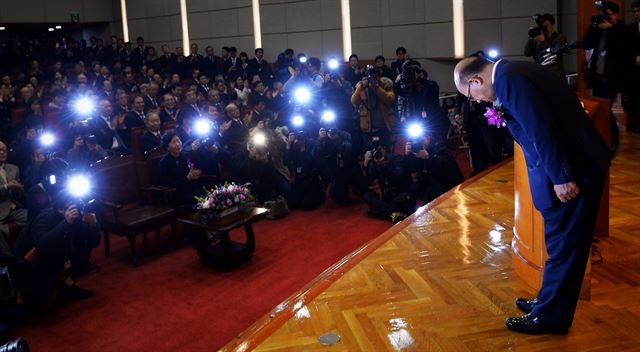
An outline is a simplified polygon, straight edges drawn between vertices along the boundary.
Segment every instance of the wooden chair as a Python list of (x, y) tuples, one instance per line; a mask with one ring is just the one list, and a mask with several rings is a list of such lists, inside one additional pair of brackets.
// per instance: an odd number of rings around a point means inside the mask
[(142, 136), (147, 129), (143, 126), (139, 127), (135, 127), (131, 129), (131, 137), (130, 144), (131, 148), (130, 148), (135, 160), (143, 160), (143, 154), (140, 147), (140, 141)]
[[(176, 240), (176, 217), (174, 209), (168, 206), (150, 205), (149, 198), (143, 196), (159, 195), (165, 197), (173, 192), (172, 189), (151, 186), (143, 187), (139, 186), (139, 179), (136, 174), (136, 163), (132, 155), (127, 156), (111, 156), (101, 160), (92, 165), (91, 168), (94, 179), (97, 198), (103, 207), (99, 213), (99, 221), (104, 231), (105, 257), (110, 255), (109, 233), (128, 238), (134, 266), (138, 265), (138, 259), (136, 247), (136, 235), (142, 233), (146, 236), (147, 232), (155, 229), (158, 237), (162, 226), (171, 225), (172, 240)], [(141, 201), (147, 198), (147, 202)]]

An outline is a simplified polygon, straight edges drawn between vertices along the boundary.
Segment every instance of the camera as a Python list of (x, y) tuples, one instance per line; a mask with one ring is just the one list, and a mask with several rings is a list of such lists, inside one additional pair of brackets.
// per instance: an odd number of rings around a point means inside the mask
[(530, 27), (528, 31), (528, 35), (530, 38), (534, 38), (539, 35), (544, 34), (545, 34), (545, 29), (543, 25), (541, 24), (544, 22), (543, 15), (541, 14), (537, 14), (533, 16), (532, 17), (532, 18), (536, 25), (535, 27)]
[(1, 346), (0, 347), (0, 352), (27, 352), (30, 350), (28, 345), (25, 339), (23, 338), (20, 338), (13, 340)]
[(418, 72), (422, 70), (422, 68), (419, 62), (412, 60), (408, 60), (403, 63), (402, 68), (402, 85), (408, 86), (412, 84), (415, 80)]
[(603, 0), (596, 0), (595, 2), (595, 6), (596, 6), (599, 12), (599, 14), (591, 17), (590, 21), (592, 26), (596, 27), (600, 24), (606, 21), (608, 22), (612, 21), (607, 13), (608, 8)]

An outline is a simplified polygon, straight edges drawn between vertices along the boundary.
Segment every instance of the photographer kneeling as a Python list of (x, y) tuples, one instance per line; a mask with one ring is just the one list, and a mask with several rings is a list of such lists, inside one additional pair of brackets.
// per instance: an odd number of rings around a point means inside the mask
[[(363, 198), (369, 207), (369, 216), (391, 219), (394, 223), (399, 221), (415, 211), (416, 205), (415, 197), (410, 192), (410, 188), (412, 180), (408, 169), (402, 157), (388, 156), (385, 147), (379, 146), (374, 150), (366, 151), (364, 159), (365, 175), (366, 175), (370, 190), (365, 193)], [(379, 192), (372, 190), (374, 181), (378, 181)]]
[(77, 286), (72, 270), (74, 263), (84, 260), (77, 254), (87, 252), (78, 247), (87, 245), (91, 247), (97, 246), (99, 242), (99, 231), (95, 214), (80, 210), (77, 201), (64, 192), (60, 192), (54, 200), (52, 208), (48, 208), (43, 211), (20, 233), (13, 252), (19, 260), (17, 280), (24, 304), (32, 307), (45, 302), (54, 296), (56, 292), (61, 296), (74, 300), (89, 298), (94, 293), (90, 290), (84, 289)]
[(430, 202), (450, 189), (463, 182), (464, 178), (460, 169), (457, 163), (444, 143), (432, 143), (430, 136), (426, 135), (419, 139), (411, 142), (407, 142), (405, 148), (405, 154), (406, 164), (409, 165), (411, 172), (416, 172), (416, 180), (411, 186), (412, 193), (426, 204)]

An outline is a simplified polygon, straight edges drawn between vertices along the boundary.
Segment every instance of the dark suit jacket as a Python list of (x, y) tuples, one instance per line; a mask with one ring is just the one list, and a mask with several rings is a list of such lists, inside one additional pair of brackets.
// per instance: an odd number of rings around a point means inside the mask
[(145, 133), (141, 136), (139, 144), (140, 148), (140, 151), (143, 153), (148, 151), (162, 144), (162, 140), (161, 136), (157, 137), (150, 132), (149, 131), (145, 131)]
[(144, 126), (144, 121), (142, 117), (135, 111), (131, 111), (125, 115), (124, 124), (124, 129), (122, 132), (122, 138), (129, 148), (131, 147), (131, 130), (136, 127), (140, 127)]
[(181, 108), (178, 114), (177, 119), (177, 121), (180, 125), (186, 117), (197, 118), (200, 114), (200, 112), (198, 111), (190, 105), (186, 104), (184, 104)]
[(257, 74), (261, 77), (261, 80), (267, 85), (272, 77), (272, 70), (270, 64), (264, 59), (259, 62), (256, 58), (252, 58), (254, 59), (249, 60), (248, 65), (246, 71), (248, 79), (251, 80), (252, 77)]
[(211, 57), (205, 56), (200, 62), (200, 70), (208, 76), (211, 81), (219, 71), (219, 70), (222, 65), (222, 61), (220, 57), (216, 56)]
[(113, 139), (116, 135), (116, 131), (112, 130), (103, 119), (99, 117), (96, 117), (90, 120), (92, 133), (96, 138), (97, 144), (99, 144), (103, 149), (107, 150), (111, 149), (113, 143)]
[(498, 101), (513, 119), (507, 119), (507, 125), (514, 138), (522, 147), (525, 156), (533, 201), (536, 208), (540, 210), (548, 209), (559, 202), (552, 186), (582, 179), (599, 172), (604, 175), (610, 163), (611, 153), (608, 147), (588, 118), (576, 94), (568, 88), (565, 82), (551, 71), (534, 62), (510, 62), (503, 60), (497, 63), (493, 85)]
[(157, 98), (153, 98), (147, 95), (148, 96), (144, 96), (143, 98), (145, 105), (145, 111), (149, 111), (151, 109), (155, 109), (159, 108), (160, 105)]

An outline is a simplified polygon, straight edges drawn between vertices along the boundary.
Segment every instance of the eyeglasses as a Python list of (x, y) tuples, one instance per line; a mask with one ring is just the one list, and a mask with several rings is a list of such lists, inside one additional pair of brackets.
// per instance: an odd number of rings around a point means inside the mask
[(468, 92), (467, 96), (470, 101), (474, 101), (475, 100), (471, 94), (471, 81), (469, 81), (468, 84)]

